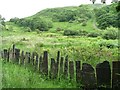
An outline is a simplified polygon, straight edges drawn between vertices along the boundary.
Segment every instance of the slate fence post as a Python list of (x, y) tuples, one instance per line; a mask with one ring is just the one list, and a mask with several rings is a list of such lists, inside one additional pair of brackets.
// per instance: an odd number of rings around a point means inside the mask
[(96, 80), (94, 68), (89, 64), (85, 63), (83, 63), (82, 66), (82, 85), (85, 86), (83, 87), (87, 89), (94, 88), (92, 89), (96, 88)]
[(73, 81), (74, 79), (74, 62), (73, 61), (69, 61), (69, 71), (70, 77), (70, 81)]
[(120, 61), (113, 61), (112, 64), (112, 86), (113, 90), (117, 90), (120, 89)]
[(68, 54), (65, 58), (64, 71), (64, 78), (67, 79), (68, 79)]
[(48, 76), (48, 52), (46, 51), (44, 51), (43, 60), (43, 74), (46, 76)]
[(103, 63), (100, 63), (96, 65), (96, 69), (97, 83), (98, 88), (99, 87), (103, 87), (104, 86), (108, 88), (111, 87), (111, 70), (110, 65), (108, 61), (104, 61)]

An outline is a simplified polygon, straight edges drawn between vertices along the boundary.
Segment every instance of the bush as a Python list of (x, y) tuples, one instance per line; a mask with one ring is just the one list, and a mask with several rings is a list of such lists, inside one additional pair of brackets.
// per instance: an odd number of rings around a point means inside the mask
[(69, 30), (65, 30), (64, 33), (64, 35), (70, 36), (79, 35), (79, 32), (77, 31)]
[(103, 38), (108, 40), (109, 39), (114, 39), (112, 40), (117, 39), (118, 39), (118, 29), (117, 28), (109, 27), (111, 28), (107, 28), (103, 34), (102, 36)]
[(89, 37), (96, 37), (100, 36), (100, 34), (96, 32), (92, 32), (87, 35)]
[(56, 31), (62, 31), (63, 29), (59, 27), (58, 28), (57, 26)]
[(83, 30), (79, 30), (79, 35), (81, 36), (85, 36), (89, 33), (87, 31)]

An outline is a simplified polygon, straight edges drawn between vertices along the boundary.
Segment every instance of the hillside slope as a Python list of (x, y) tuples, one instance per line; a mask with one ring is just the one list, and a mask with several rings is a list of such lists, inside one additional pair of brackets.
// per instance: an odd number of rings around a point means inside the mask
[(114, 4), (109, 5), (97, 4), (92, 4), (76, 6), (63, 7), (55, 8), (46, 9), (39, 12), (32, 16), (25, 18), (20, 19), (18, 18), (14, 18), (9, 21), (14, 22), (20, 26), (27, 27), (28, 27), (33, 31), (35, 31), (37, 29), (41, 31), (49, 31), (49, 30), (53, 32), (59, 31), (70, 30), (80, 30), (90, 32), (96, 32), (96, 30), (101, 29), (105, 29), (110, 26), (117, 27), (117, 16), (115, 8), (117, 4), (116, 3)]

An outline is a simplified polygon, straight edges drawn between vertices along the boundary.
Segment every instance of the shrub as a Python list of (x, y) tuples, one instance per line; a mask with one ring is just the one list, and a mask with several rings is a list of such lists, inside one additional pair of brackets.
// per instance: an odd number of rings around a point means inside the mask
[(79, 35), (79, 32), (77, 31), (69, 30), (65, 30), (64, 33), (64, 35), (70, 36)]
[(87, 35), (89, 37), (96, 37), (100, 36), (100, 34), (96, 32), (92, 32)]
[(83, 30), (79, 30), (79, 35), (81, 36), (85, 36), (89, 33), (87, 31)]
[(56, 31), (62, 31), (63, 29), (59, 27), (58, 28), (57, 26)]
[(117, 28), (109, 27), (111, 28), (107, 28), (103, 34), (102, 36), (103, 38), (108, 40), (109, 39), (118, 39), (118, 29)]

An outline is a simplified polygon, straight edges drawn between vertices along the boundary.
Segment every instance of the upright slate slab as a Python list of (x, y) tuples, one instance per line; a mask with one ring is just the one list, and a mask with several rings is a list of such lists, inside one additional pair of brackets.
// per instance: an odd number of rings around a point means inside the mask
[(70, 80), (73, 80), (74, 78), (74, 62), (73, 61), (69, 61), (69, 68)]
[(42, 68), (43, 64), (43, 61), (42, 56), (40, 56), (39, 61), (39, 70), (42, 75), (43, 70), (43, 66)]
[(75, 61), (76, 67), (76, 81), (79, 85), (81, 82), (81, 65), (80, 67), (81, 63), (80, 61)]
[(35, 52), (33, 52), (31, 56), (31, 62), (33, 66), (35, 63)]
[(48, 52), (46, 51), (44, 51), (43, 60), (43, 74), (47, 76), (48, 74)]
[(10, 54), (10, 49), (8, 49), (7, 54), (7, 62), (9, 62)]
[(60, 51), (58, 51), (57, 54), (57, 63), (55, 64), (57, 64), (56, 68), (57, 72), (57, 76), (58, 76), (60, 64), (59, 65), (60, 61)]
[(85, 88), (90, 89), (91, 88), (95, 88), (96, 86), (96, 81), (94, 68), (89, 64), (85, 63), (83, 63), (82, 66), (82, 84)]
[(24, 63), (24, 64), (26, 67), (30, 65), (30, 52), (26, 52), (24, 58), (25, 56)]
[(120, 89), (120, 61), (113, 61), (112, 64), (112, 88), (113, 90), (117, 90)]
[(28, 63), (30, 63), (31, 57), (30, 59), (31, 55), (29, 51), (27, 54), (28, 54)]
[(16, 47), (15, 52), (15, 62), (19, 63), (20, 53), (20, 49), (17, 49)]
[(38, 67), (39, 63), (39, 58), (37, 53), (36, 52), (36, 56), (35, 65), (35, 69), (38, 70), (40, 69)]
[(7, 58), (8, 50), (6, 49), (4, 49), (4, 54), (3, 55), (5, 61)]
[(50, 78), (52, 79), (56, 79), (57, 77), (57, 72), (58, 74), (57, 69), (57, 64), (53, 58), (51, 58), (51, 59), (50, 72)]
[(9, 62), (9, 50), (5, 49), (4, 48), (4, 52), (3, 56), (4, 60), (7, 60), (5, 61)]
[(105, 86), (106, 87), (110, 87), (111, 85), (111, 72), (110, 65), (108, 61), (105, 61), (102, 63), (97, 64), (96, 69), (97, 83), (98, 86), (100, 87)]
[(12, 53), (13, 61), (15, 58), (15, 45), (13, 43)]
[(13, 53), (11, 49), (9, 49), (9, 62), (12, 62), (13, 58), (13, 56), (12, 58)]
[(20, 57), (20, 64), (23, 64), (24, 66), (25, 54), (24, 56), (24, 51), (22, 51)]
[(68, 76), (68, 54), (65, 58), (64, 71), (64, 78), (66, 78), (67, 80)]
[(57, 54), (57, 65), (59, 65), (60, 57), (60, 51), (58, 51)]

